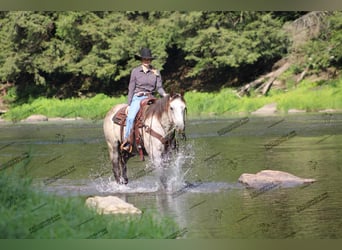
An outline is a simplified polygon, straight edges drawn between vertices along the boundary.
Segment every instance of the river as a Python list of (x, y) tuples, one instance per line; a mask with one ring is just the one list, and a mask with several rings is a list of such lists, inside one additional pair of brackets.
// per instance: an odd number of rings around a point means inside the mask
[[(279, 116), (260, 116), (199, 119), (188, 120), (187, 125), (187, 141), (181, 141), (179, 151), (165, 171), (168, 177), (166, 190), (161, 187), (159, 171), (143, 172), (149, 165), (149, 161), (141, 162), (137, 156), (129, 160), (128, 167), (129, 185), (121, 186), (114, 183), (102, 129), (102, 121), (45, 122), (33, 124), (18, 123), (12, 124), (6, 123), (0, 124), (0, 162), (6, 162), (25, 153), (30, 154), (30, 161), (25, 170), (28, 176), (33, 177), (36, 187), (60, 195), (67, 196), (116, 195), (144, 211), (149, 210), (155, 211), (156, 215), (172, 217), (182, 229), (181, 238), (197, 239), (201, 238), (208, 239), (226, 238), (231, 239), (276, 239), (293, 238), (297, 239), (342, 238), (342, 163), (342, 113), (316, 113)], [(254, 190), (247, 189), (237, 181), (241, 173), (255, 173), (265, 169), (285, 171), (300, 177), (314, 178), (318, 181), (310, 185), (287, 188), (275, 188), (256, 194)], [(272, 144), (276, 139), (278, 144)]]

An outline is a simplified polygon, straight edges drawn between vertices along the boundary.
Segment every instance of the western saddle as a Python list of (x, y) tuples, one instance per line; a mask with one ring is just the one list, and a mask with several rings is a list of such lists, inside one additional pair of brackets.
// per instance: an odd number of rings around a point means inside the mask
[[(133, 147), (135, 147), (139, 154), (142, 161), (144, 160), (144, 154), (145, 154), (142, 134), (140, 130), (144, 127), (145, 113), (149, 106), (154, 103), (157, 99), (153, 97), (149, 97), (147, 98), (142, 100), (140, 104), (140, 108), (138, 112), (134, 121), (133, 127), (130, 134), (129, 140), (132, 144)], [(112, 119), (115, 124), (120, 125), (120, 131), (121, 141), (123, 141), (123, 129), (126, 125), (127, 111), (127, 106), (124, 106), (116, 113)]]

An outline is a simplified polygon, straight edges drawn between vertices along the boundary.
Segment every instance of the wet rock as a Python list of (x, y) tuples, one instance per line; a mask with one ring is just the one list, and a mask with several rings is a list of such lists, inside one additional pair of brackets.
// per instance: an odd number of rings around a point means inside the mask
[(34, 115), (32, 115), (22, 121), (27, 122), (37, 122), (48, 121), (48, 117), (44, 116), (45, 115), (36, 114)]
[(326, 109), (322, 110), (317, 111), (321, 113), (323, 112), (324, 113), (328, 113), (341, 112), (341, 110), (335, 109)]
[(273, 114), (277, 112), (277, 104), (275, 103), (270, 103), (272, 104), (268, 104), (257, 110), (253, 112), (252, 113), (252, 114), (257, 115), (268, 115)]
[(298, 113), (305, 113), (306, 111), (305, 110), (293, 109), (289, 109), (288, 112), (289, 114)]
[(91, 208), (95, 208), (98, 213), (101, 214), (141, 214), (141, 210), (135, 207), (131, 204), (126, 202), (119, 198), (115, 196), (107, 196), (103, 197), (99, 196), (96, 196), (92, 197), (88, 197), (86, 201), (86, 205)]
[(311, 179), (301, 178), (286, 172), (281, 171), (269, 170), (264, 170), (254, 174), (250, 174), (246, 173), (242, 174), (239, 178), (239, 182), (240, 182), (251, 188), (256, 188), (258, 189), (263, 187), (267, 185), (276, 185), (280, 187), (292, 187), (305, 184), (312, 183), (316, 181), (315, 179)]
[(54, 118), (49, 118), (49, 122), (50, 121), (56, 122), (63, 121), (61, 122), (68, 121), (83, 120), (83, 118), (79, 117), (72, 117), (74, 118), (66, 117), (68, 118), (62, 117), (52, 117)]

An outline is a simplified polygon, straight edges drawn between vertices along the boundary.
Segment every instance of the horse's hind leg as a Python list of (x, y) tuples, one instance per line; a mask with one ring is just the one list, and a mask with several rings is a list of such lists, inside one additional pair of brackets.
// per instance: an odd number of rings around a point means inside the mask
[(126, 164), (129, 158), (128, 152), (124, 151), (123, 153), (122, 151), (119, 157), (119, 167), (121, 171), (120, 182), (120, 184), (126, 184), (128, 183), (127, 172), (127, 166)]
[(114, 147), (111, 143), (108, 143), (108, 148), (109, 152), (110, 160), (112, 164), (112, 169), (114, 176), (115, 179), (117, 183), (122, 184), (124, 183), (122, 177), (121, 178), (122, 172), (121, 174), (120, 159), (119, 150), (118, 146)]

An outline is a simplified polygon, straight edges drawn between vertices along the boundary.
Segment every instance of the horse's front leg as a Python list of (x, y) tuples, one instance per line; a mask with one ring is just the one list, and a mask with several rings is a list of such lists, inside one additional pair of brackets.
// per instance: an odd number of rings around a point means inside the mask
[(162, 185), (165, 190), (169, 187), (167, 187), (168, 179), (166, 169), (168, 166), (170, 162), (168, 161), (169, 157), (168, 153), (169, 152), (165, 151), (165, 146), (158, 141), (153, 146), (151, 155), (150, 155), (153, 166), (156, 170), (158, 173), (160, 181)]
[(164, 163), (165, 153), (162, 147), (157, 147), (157, 145), (155, 145), (152, 149), (152, 153), (149, 155), (154, 168), (159, 169), (164, 167)]

